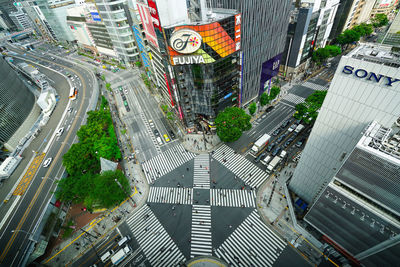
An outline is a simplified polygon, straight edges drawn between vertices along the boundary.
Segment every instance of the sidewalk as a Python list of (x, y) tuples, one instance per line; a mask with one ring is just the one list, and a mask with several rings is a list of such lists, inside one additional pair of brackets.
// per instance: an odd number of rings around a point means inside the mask
[[(130, 176), (135, 178), (130, 179), (132, 190), (131, 196), (137, 205), (135, 208), (128, 198), (118, 206), (110, 210), (92, 214), (87, 211), (83, 211), (78, 207), (73, 208), (74, 212), (72, 214), (80, 223), (76, 225), (76, 229), (72, 235), (72, 236), (62, 241), (60, 239), (50, 254), (42, 263), (51, 266), (63, 266), (71, 264), (78, 258), (89, 251), (96, 243), (100, 241), (109, 234), (124, 221), (125, 218), (132, 216), (132, 214), (144, 204), (148, 194), (149, 189), (141, 168), (139, 165), (130, 162), (125, 165), (129, 167), (127, 172)], [(69, 216), (71, 216), (71, 212), (69, 212)], [(86, 224), (81, 226), (82, 223)]]
[(219, 138), (216, 134), (211, 135), (201, 134), (188, 134), (183, 137), (183, 141), (182, 144), (186, 150), (187, 150), (191, 152), (201, 154), (210, 152), (216, 149), (216, 147), (220, 145), (221, 144), (221, 140)]
[[(319, 264), (321, 260), (322, 252), (298, 232), (295, 230), (288, 206), (288, 200), (285, 194), (286, 190), (286, 182), (294, 172), (295, 168), (295, 163), (290, 162), (290, 163), (283, 167), (280, 172), (276, 172), (277, 176), (270, 177), (263, 185), (261, 185), (257, 193), (257, 208), (260, 215), (267, 224), (274, 228), (274, 230), (280, 234), (283, 238), (295, 248), (297, 248), (298, 252), (310, 262), (317, 265)], [(273, 191), (272, 198), (271, 195), (272, 189)]]

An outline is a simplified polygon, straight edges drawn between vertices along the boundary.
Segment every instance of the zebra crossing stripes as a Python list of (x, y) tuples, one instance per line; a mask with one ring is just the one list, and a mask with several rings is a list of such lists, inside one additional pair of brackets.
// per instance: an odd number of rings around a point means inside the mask
[(229, 189), (211, 189), (211, 206), (217, 206), (240, 207), (249, 207), (256, 208), (256, 194), (255, 190), (249, 190)]
[(185, 188), (165, 187), (150, 187), (149, 195), (147, 201), (148, 202), (166, 203), (177, 204), (192, 204), (193, 189), (191, 188)]
[(297, 104), (301, 103), (305, 101), (305, 98), (299, 96), (291, 93), (290, 93), (283, 97), (283, 100), (285, 100), (289, 102), (291, 102), (295, 104)]
[(209, 162), (209, 154), (201, 154), (196, 157), (194, 161), (194, 173), (193, 184), (193, 188), (206, 189), (210, 189), (210, 180), (209, 167), (210, 169)]
[(317, 84), (307, 81), (308, 82), (303, 83), (302, 86), (307, 87), (314, 90), (319, 91), (327, 91), (328, 89), (328, 87), (326, 86), (324, 86)]
[(184, 256), (153, 213), (147, 205), (142, 206), (136, 213), (126, 220), (126, 222), (131, 230), (151, 265), (152, 266), (174, 266), (179, 262), (186, 260)]
[(272, 266), (283, 250), (286, 246), (285, 242), (281, 239), (264, 224), (255, 209), (230, 236), (222, 244), (219, 248), (215, 250), (215, 253), (218, 257), (235, 266)]
[(142, 113), (141, 111), (140, 115), (142, 119), (142, 120), (147, 128), (148, 132), (150, 133), (149, 135), (155, 147), (158, 154), (162, 152), (158, 143), (155, 136), (154, 135), (150, 125), (143, 111)]
[(148, 183), (152, 183), (158, 178), (164, 175), (173, 170), (184, 163), (194, 158), (196, 154), (186, 151), (182, 145), (178, 144), (142, 164), (143, 169)]
[(212, 255), (212, 243), (211, 238), (212, 240), (211, 229), (211, 207), (204, 205), (193, 205), (192, 214), (192, 218), (191, 241), (191, 259), (197, 256)]
[(234, 152), (235, 151), (225, 144), (221, 146), (214, 152), (213, 157), (217, 160), (241, 179), (248, 185), (254, 188), (256, 188), (262, 184), (268, 176), (266, 173), (241, 155)]

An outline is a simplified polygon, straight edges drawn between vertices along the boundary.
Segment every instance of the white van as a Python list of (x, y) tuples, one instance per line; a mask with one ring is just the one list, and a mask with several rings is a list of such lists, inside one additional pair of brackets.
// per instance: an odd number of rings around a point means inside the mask
[(103, 255), (102, 257), (101, 255), (101, 261), (104, 263), (108, 261), (114, 253), (114, 252), (112, 249), (108, 251), (104, 254)]
[(158, 143), (160, 146), (163, 145), (162, 139), (159, 137), (156, 138), (156, 139)]
[(118, 243), (118, 247), (119, 245), (120, 247), (124, 245), (124, 244), (130, 240), (131, 240), (131, 237), (128, 235), (127, 235), (121, 239)]
[(261, 160), (261, 163), (266, 166), (267, 166), (269, 162), (272, 158), (272, 156), (266, 156), (265, 158)]

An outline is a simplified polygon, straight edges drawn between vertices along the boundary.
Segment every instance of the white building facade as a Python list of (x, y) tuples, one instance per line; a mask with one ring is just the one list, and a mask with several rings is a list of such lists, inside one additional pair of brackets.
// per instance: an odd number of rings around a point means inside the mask
[(390, 127), (400, 115), (400, 56), (390, 52), (390, 48), (381, 47), (380, 51), (374, 50), (372, 46), (362, 45), (347, 55), (342, 57), (308, 141), (289, 185), (290, 189), (307, 202), (312, 203), (328, 184), (343, 162), (360, 138), (363, 130), (371, 121), (376, 120), (386, 127)]

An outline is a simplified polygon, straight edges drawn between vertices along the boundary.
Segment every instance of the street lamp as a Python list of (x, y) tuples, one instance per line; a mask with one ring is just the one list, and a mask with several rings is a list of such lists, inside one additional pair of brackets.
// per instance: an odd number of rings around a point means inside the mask
[(11, 230), (12, 233), (21, 232), (22, 232), (29, 235), (28, 240), (32, 241), (33, 242), (37, 242), (32, 238), (33, 236), (33, 234), (24, 230), (18, 229), (20, 230)]

